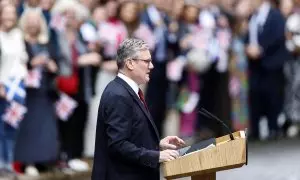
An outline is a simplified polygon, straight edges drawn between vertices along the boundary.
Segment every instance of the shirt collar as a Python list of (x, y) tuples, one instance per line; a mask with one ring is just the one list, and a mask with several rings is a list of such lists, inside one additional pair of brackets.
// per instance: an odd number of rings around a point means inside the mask
[(117, 75), (117, 76), (125, 81), (134, 91), (138, 96), (139, 87), (137, 83), (135, 82), (130, 78), (123, 74), (119, 72)]

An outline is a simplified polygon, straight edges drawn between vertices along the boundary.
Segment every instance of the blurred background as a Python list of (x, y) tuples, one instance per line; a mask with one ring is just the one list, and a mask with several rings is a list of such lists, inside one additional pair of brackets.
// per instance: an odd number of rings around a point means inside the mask
[(125, 38), (132, 37), (143, 39), (150, 47), (154, 69), (149, 83), (143, 87), (149, 109), (162, 137), (169, 135), (178, 135), (189, 143), (212, 137), (218, 137), (229, 133), (218, 121), (201, 116), (198, 111), (204, 108), (225, 122), (232, 131), (247, 130), (249, 138), (249, 165), (238, 169), (219, 173), (216, 179), (245, 179), (300, 180), (300, 139), (299, 133), (300, 111), (300, 0), (294, 0), (114, 0), (0, 0), (0, 179), (59, 179), (52, 174), (68, 175), (68, 179), (89, 180), (93, 158), (98, 106), (103, 89), (116, 76), (117, 68), (115, 60), (118, 46)]

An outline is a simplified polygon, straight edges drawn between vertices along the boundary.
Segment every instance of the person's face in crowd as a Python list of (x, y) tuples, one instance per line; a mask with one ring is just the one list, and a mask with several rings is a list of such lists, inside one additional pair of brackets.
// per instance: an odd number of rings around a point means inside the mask
[(77, 29), (79, 26), (79, 21), (77, 20), (76, 13), (74, 10), (70, 9), (69, 9), (65, 11), (64, 16), (65, 14), (66, 23), (66, 27), (72, 29)]
[(107, 13), (105, 7), (101, 6), (99, 6), (95, 8), (92, 15), (93, 20), (98, 24), (102, 22), (105, 22), (107, 19)]
[(0, 8), (5, 5), (11, 4), (15, 6), (16, 8), (21, 2), (21, 0), (0, 0)]
[(2, 26), (3, 30), (8, 31), (12, 29), (16, 25), (17, 21), (17, 15), (15, 6), (11, 5), (6, 5), (2, 7), (1, 16), (1, 28)]
[(40, 0), (26, 0), (26, 3), (31, 7), (38, 7), (40, 3)]
[(1, 1), (0, 2), (0, 8), (1, 8), (7, 5), (12, 4), (10, 0), (3, 0)]
[(110, 0), (110, 2), (109, 0), (106, 4), (106, 9), (108, 16), (108, 18), (115, 17), (117, 16), (118, 3), (115, 1)]
[(53, 6), (54, 5), (56, 0), (40, 0), (40, 7), (45, 10), (51, 10)]
[(197, 22), (195, 21), (198, 19), (199, 11), (197, 7), (190, 5), (186, 6), (185, 7), (183, 13), (184, 18), (186, 22), (191, 23)]
[(26, 33), (32, 37), (36, 37), (40, 34), (41, 30), (41, 20), (40, 13), (32, 12), (33, 13), (29, 13), (25, 20), (25, 33)]
[(238, 1), (235, 7), (235, 13), (238, 18), (245, 18), (249, 17), (251, 13), (251, 8), (252, 10), (250, 0), (241, 0), (239, 1)]
[(154, 67), (152, 63), (150, 51), (148, 50), (143, 50), (145, 51), (140, 51), (138, 54), (138, 58), (129, 60), (126, 63), (126, 65), (131, 72), (132, 77), (131, 78), (139, 85), (148, 83), (150, 79), (150, 73), (151, 71)]
[(176, 19), (178, 19), (183, 10), (184, 5), (184, 1), (179, 1), (175, 3), (173, 3), (172, 8), (172, 16)]
[(126, 23), (132, 23), (136, 21), (137, 20), (138, 12), (138, 5), (136, 3), (132, 2), (128, 2), (124, 4), (122, 4), (121, 9), (120, 16), (122, 21), (124, 21)]
[(11, 4), (15, 5), (17, 8), (17, 5), (19, 5), (21, 0), (0, 0), (0, 6), (4, 5)]
[(264, 0), (250, 0), (252, 9), (253, 12), (260, 7)]
[(280, 10), (285, 17), (289, 16), (292, 12), (294, 4), (293, 0), (281, 0), (279, 6), (280, 4)]

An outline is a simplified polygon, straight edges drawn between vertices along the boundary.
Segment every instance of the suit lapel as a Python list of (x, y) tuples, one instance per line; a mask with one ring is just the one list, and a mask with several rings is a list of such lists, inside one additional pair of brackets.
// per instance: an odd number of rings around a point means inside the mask
[(159, 141), (160, 141), (160, 139), (158, 131), (156, 126), (153, 120), (152, 119), (150, 112), (146, 109), (144, 105), (140, 99), (134, 91), (125, 81), (118, 77), (117, 76), (115, 80), (127, 89), (127, 90), (134, 99), (141, 109), (146, 116), (147, 118), (150, 122), (152, 126)]

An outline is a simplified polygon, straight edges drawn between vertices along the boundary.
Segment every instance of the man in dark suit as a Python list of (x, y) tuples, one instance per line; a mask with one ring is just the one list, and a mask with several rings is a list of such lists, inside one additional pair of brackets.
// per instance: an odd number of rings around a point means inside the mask
[(277, 118), (282, 110), (284, 81), (283, 68), (284, 61), (288, 59), (288, 54), (285, 45), (285, 22), (284, 18), (278, 9), (273, 8), (271, 4), (268, 0), (253, 0), (252, 2), (256, 10), (250, 19), (249, 24), (249, 32), (246, 44), (246, 52), (249, 59), (249, 91), (250, 107), (251, 133), (253, 139), (259, 139), (259, 120), (264, 114), (268, 120), (268, 124), (270, 132), (270, 138), (276, 138), (280, 133), (277, 123)]
[(144, 41), (137, 39), (126, 39), (120, 46), (117, 53), (117, 63), (119, 70), (117, 77), (108, 84), (102, 95), (99, 107), (96, 138), (94, 162), (92, 176), (92, 180), (160, 180), (159, 169), (159, 163), (175, 159), (179, 156), (177, 149), (184, 145), (184, 141), (175, 136), (169, 136), (160, 141), (157, 129), (149, 112), (141, 90), (139, 89), (139, 85), (147, 83), (150, 79), (149, 74), (153, 67), (151, 56), (147, 46)]

